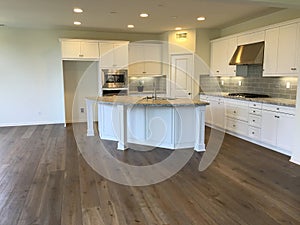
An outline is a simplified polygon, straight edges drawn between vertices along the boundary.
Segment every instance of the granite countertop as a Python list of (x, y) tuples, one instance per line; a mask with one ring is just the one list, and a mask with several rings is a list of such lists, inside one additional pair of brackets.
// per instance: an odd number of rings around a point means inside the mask
[(296, 100), (294, 99), (275, 98), (269, 97), (271, 98), (249, 98), (234, 96), (228, 96), (228, 93), (224, 92), (210, 92), (206, 93), (200, 93), (200, 95), (217, 96), (233, 99), (243, 100), (247, 101), (258, 102), (268, 104), (273, 104), (278, 105), (291, 107), (295, 107), (296, 105)]
[(198, 106), (204, 106), (209, 104), (209, 103), (202, 101), (198, 100), (194, 100), (186, 98), (169, 98), (159, 97), (156, 99), (148, 99), (144, 97), (128, 96), (104, 96), (102, 97), (86, 97), (86, 99), (98, 102), (99, 103), (114, 104), (135, 105), (141, 105), (162, 106), (189, 106), (193, 105)]

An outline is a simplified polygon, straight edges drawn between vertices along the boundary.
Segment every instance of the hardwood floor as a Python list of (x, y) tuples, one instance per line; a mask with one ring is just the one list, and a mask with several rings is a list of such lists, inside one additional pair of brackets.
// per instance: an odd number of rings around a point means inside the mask
[[(61, 125), (37, 126), (0, 128), (0, 225), (11, 225), (117, 225), (137, 224), (146, 225), (162, 224), (179, 225), (267, 225), (300, 224), (300, 166), (288, 162), (288, 157), (229, 135), (226, 135), (220, 152), (211, 166), (203, 172), (199, 172), (198, 168), (202, 153), (195, 153), (183, 169), (166, 181), (153, 185), (141, 187), (126, 186), (112, 182), (97, 174), (88, 164), (79, 152), (74, 138), (72, 126), (65, 128)], [(167, 157), (172, 151), (159, 148), (149, 152), (142, 152), (130, 150), (123, 152), (114, 150), (115, 142), (104, 142), (111, 147), (111, 154), (120, 160), (133, 165), (148, 165), (159, 161)], [(211, 131), (207, 128), (206, 142)]]

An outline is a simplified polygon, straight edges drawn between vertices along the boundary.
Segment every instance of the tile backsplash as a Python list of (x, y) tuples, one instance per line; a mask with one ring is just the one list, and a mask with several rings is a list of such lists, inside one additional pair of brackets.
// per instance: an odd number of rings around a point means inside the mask
[[(242, 92), (262, 94), (266, 94), (272, 97), (290, 99), (296, 99), (297, 85), (297, 77), (262, 77), (262, 72), (261, 67), (255, 66), (249, 66), (248, 71), (248, 75), (246, 76), (220, 77), (200, 76), (200, 92), (220, 92), (218, 91), (227, 92)], [(290, 84), (290, 88), (287, 88), (288, 83)]]

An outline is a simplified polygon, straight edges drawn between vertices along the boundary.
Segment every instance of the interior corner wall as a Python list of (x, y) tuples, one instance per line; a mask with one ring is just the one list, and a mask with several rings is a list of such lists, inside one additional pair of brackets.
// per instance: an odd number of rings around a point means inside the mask
[(75, 38), (105, 40), (127, 40), (131, 41), (148, 40), (160, 40), (160, 35), (155, 34), (116, 33), (69, 30), (30, 29), (18, 28), (0, 27), (0, 101), (1, 105), (0, 118), (0, 126), (12, 126), (42, 124), (65, 123), (64, 100), (64, 90), (60, 43), (58, 38)]

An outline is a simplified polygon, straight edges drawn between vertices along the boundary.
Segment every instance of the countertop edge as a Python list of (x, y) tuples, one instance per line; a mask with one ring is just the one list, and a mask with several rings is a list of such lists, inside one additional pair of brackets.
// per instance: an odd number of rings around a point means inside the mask
[(282, 106), (291, 107), (295, 108), (296, 106), (296, 100), (279, 98), (271, 98), (273, 97), (267, 98), (248, 98), (242, 97), (230, 96), (226, 95), (229, 93), (202, 93), (198, 94), (201, 96), (202, 95), (210, 96), (227, 98), (232, 99), (244, 101), (255, 102), (267, 104), (270, 104)]

